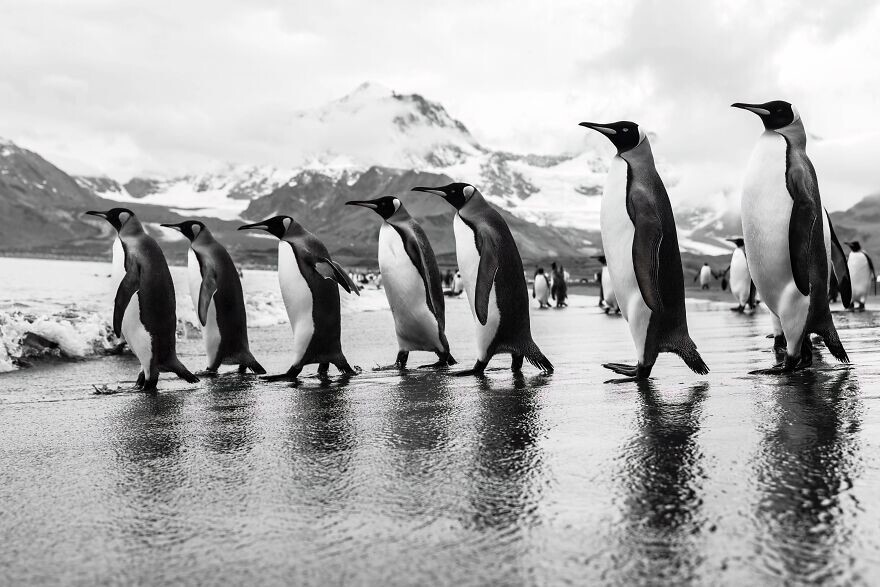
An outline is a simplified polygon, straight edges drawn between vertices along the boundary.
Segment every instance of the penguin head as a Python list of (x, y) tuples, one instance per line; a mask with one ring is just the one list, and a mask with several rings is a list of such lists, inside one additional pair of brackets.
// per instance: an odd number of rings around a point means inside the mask
[(176, 230), (184, 235), (192, 242), (200, 235), (204, 233), (207, 230), (205, 226), (201, 221), (193, 220), (187, 220), (177, 224), (161, 224), (160, 226)]
[(844, 243), (854, 252), (856, 252), (860, 251), (861, 247), (861, 246), (859, 241), (849, 241)]
[(618, 149), (618, 154), (621, 154), (634, 148), (644, 140), (645, 134), (636, 123), (629, 121), (618, 121), (618, 122), (603, 124), (588, 122), (581, 122), (579, 125), (599, 132), (605, 135)]
[(457, 209), (461, 209), (464, 205), (468, 203), (477, 192), (476, 188), (470, 184), (457, 182), (439, 187), (414, 187), (411, 191), (423, 192), (428, 193), (442, 197), (449, 203)]
[(732, 107), (747, 110), (759, 116), (767, 130), (778, 130), (791, 124), (800, 118), (798, 111), (792, 104), (781, 100), (775, 100), (761, 104), (735, 103), (730, 106)]
[(392, 216), (402, 207), (402, 203), (397, 197), (391, 196), (386, 196), (374, 200), (356, 201), (347, 201), (346, 205), (358, 206), (371, 209), (386, 220)]
[(733, 238), (728, 238), (724, 240), (726, 240), (733, 243), (738, 247), (743, 247), (744, 245), (744, 239), (740, 237), (737, 237)]
[(112, 225), (118, 232), (122, 230), (125, 225), (135, 216), (131, 210), (124, 208), (113, 208), (105, 212), (97, 211), (87, 211), (86, 214), (99, 217), (104, 219)]
[(288, 229), (296, 222), (289, 216), (283, 215), (279, 215), (257, 223), (240, 226), (237, 230), (264, 230), (268, 232), (279, 239), (283, 239), (287, 233)]

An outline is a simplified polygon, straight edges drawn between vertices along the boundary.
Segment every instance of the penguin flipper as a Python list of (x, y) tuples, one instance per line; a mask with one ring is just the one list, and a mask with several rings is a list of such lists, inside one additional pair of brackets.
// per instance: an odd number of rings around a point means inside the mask
[(790, 161), (786, 180), (789, 193), (793, 200), (793, 204), (789, 226), (789, 251), (794, 281), (799, 291), (807, 297), (810, 292), (810, 266), (813, 260), (813, 241), (816, 236), (816, 223), (821, 228), (819, 196), (815, 173), (808, 161), (799, 165), (796, 161)]
[(335, 262), (328, 258), (320, 258), (315, 263), (315, 270), (326, 279), (330, 279), (336, 281), (348, 294), (353, 292), (360, 296), (359, 287), (351, 281), (345, 271)]
[(852, 300), (851, 279), (849, 274), (846, 256), (840, 243), (837, 237), (826, 210), (826, 214), (830, 231), (832, 271), (836, 280), (843, 305), (847, 309), (851, 304)]
[(121, 337), (121, 328), (124, 315), (127, 307), (133, 296), (139, 289), (140, 275), (139, 268), (135, 263), (129, 269), (121, 281), (116, 293), (114, 305), (113, 324), (114, 333), (117, 337)]
[(756, 303), (757, 291), (754, 281), (750, 281), (750, 288), (749, 292), (748, 303), (750, 307), (754, 307)]
[(488, 319), (489, 304), (491, 291), (494, 284), (499, 265), (495, 249), (490, 243), (489, 246), (483, 246), (480, 252), (480, 260), (478, 268), (477, 282), (475, 289), (475, 313), (481, 325), (485, 326)]
[(659, 279), (660, 253), (663, 236), (662, 220), (649, 195), (641, 188), (634, 186), (628, 192), (627, 204), (628, 212), (635, 228), (632, 249), (633, 266), (639, 288), (645, 304), (655, 313), (662, 312), (663, 308)]
[(198, 306), (198, 317), (202, 326), (206, 326), (207, 322), (208, 310), (212, 299), (217, 289), (217, 284), (216, 273), (210, 268), (204, 271), (199, 295)]

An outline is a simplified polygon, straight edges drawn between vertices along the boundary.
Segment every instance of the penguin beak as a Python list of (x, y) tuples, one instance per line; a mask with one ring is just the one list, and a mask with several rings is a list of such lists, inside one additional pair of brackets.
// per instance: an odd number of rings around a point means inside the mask
[(759, 104), (733, 103), (731, 107), (747, 110), (756, 114), (760, 116), (765, 116), (770, 114), (770, 111), (762, 107), (763, 105)]
[(107, 214), (106, 212), (94, 211), (88, 211), (84, 214), (95, 216), (103, 219), (107, 219)]
[(268, 231), (269, 229), (268, 225), (264, 222), (259, 222), (255, 223), (241, 226), (236, 230), (264, 230)]
[(182, 232), (182, 226), (179, 224), (160, 224), (160, 226), (178, 231), (178, 232)]
[(368, 208), (373, 210), (377, 210), (378, 205), (372, 202), (368, 201), (349, 201), (344, 205), (358, 206)]
[(616, 130), (607, 126), (596, 123), (588, 122), (582, 122), (578, 125), (595, 130), (609, 136), (617, 134)]
[(445, 191), (441, 188), (419, 187), (412, 187), (411, 191), (428, 193), (434, 195), (440, 196), (445, 198), (447, 195)]

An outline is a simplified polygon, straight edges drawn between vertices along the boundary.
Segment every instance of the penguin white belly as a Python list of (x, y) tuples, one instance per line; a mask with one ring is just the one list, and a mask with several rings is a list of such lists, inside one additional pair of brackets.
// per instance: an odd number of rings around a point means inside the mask
[(542, 304), (547, 304), (549, 299), (550, 291), (547, 278), (540, 274), (535, 276), (535, 281), (534, 286), (536, 299)]
[(114, 298), (120, 284), (126, 272), (124, 267), (125, 255), (121, 239), (117, 237), (114, 241), (112, 249), (111, 289), (111, 294)]
[(303, 358), (314, 333), (315, 327), (312, 313), (313, 309), (313, 300), (312, 293), (305, 278), (301, 273), (291, 245), (285, 241), (279, 241), (278, 273), (281, 292), (293, 334), (293, 364), (297, 364)]
[(121, 330), (124, 338), (129, 347), (140, 361), (141, 367), (145, 374), (149, 377), (149, 369), (153, 354), (152, 343), (152, 336), (146, 329), (140, 319), (139, 300), (139, 296), (136, 291), (132, 297), (123, 315), (122, 325)]
[(618, 310), (618, 303), (610, 273), (607, 266), (602, 268), (601, 279), (605, 305), (614, 310)]
[(392, 311), (400, 351), (412, 351), (421, 350), (443, 352), (443, 347), (439, 335), (439, 324), (427, 306), (425, 284), (418, 270), (413, 264), (406, 251), (400, 234), (388, 222), (383, 222), (379, 236), (378, 260), (387, 299)]
[(786, 186), (785, 174), (786, 166), (786, 144), (783, 136), (768, 130), (759, 139), (748, 164), (742, 198), (742, 221), (748, 266), (750, 274), (769, 309), (780, 318), (786, 336), (792, 345), (801, 337), (809, 309), (809, 297), (800, 293), (794, 281), (790, 255), (789, 228), (793, 202)]
[(627, 320), (636, 349), (639, 362), (643, 360), (647, 331), (651, 316), (651, 311), (645, 303), (636, 279), (633, 263), (633, 243), (635, 228), (626, 210), (627, 164), (621, 157), (615, 156), (612, 161), (602, 200), (600, 219), (604, 250), (614, 292), (622, 315)]
[(475, 305), (475, 294), (480, 258), (479, 253), (476, 247), (475, 234), (460, 217), (457, 212), (454, 217), (453, 225), (456, 244), (456, 254), (464, 287), (472, 314), (475, 319), (477, 334), (477, 341), (478, 359), (485, 362), (488, 358), (487, 353), (488, 349), (495, 337), (500, 321), (500, 312), (497, 304), (496, 289), (493, 282), (490, 292), (486, 325), (480, 324), (476, 318)]
[(748, 302), (751, 286), (751, 279), (745, 254), (742, 248), (738, 248), (733, 251), (730, 263), (730, 269), (729, 278), (731, 291), (738, 303), (743, 307)]
[(847, 263), (851, 279), (852, 297), (853, 301), (861, 303), (865, 303), (869, 291), (871, 280), (871, 275), (867, 259), (863, 253), (861, 251), (850, 253)]
[[(202, 328), (202, 336), (206, 351), (209, 365), (213, 364), (217, 356), (221, 339), (219, 328), (217, 322), (216, 310), (213, 297), (209, 305), (207, 315), (207, 322)], [(194, 310), (198, 320), (198, 307), (202, 281), (201, 271), (198, 259), (194, 251), (191, 248), (188, 252), (188, 279), (190, 295)]]
[(712, 274), (711, 269), (707, 266), (703, 266), (700, 271), (699, 276), (699, 280), (701, 287), (706, 286), (710, 284), (712, 278)]

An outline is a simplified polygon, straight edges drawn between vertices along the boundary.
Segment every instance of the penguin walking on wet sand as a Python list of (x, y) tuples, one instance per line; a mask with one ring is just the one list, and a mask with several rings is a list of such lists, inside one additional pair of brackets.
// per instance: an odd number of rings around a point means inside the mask
[(847, 261), (847, 265), (851, 281), (852, 289), (852, 308), (858, 311), (864, 311), (867, 297), (872, 283), (875, 295), (876, 293), (876, 275), (873, 263), (867, 253), (861, 246), (859, 241), (851, 241), (845, 243), (851, 250)]
[(445, 305), (441, 276), (431, 245), (423, 229), (410, 215), (397, 197), (387, 196), (367, 201), (350, 201), (345, 204), (371, 209), (384, 219), (379, 234), (378, 260), (385, 293), (392, 311), (399, 348), (395, 363), (375, 370), (405, 369), (410, 351), (428, 351), (436, 353), (439, 361), (426, 367), (443, 368), (456, 363), (450, 352), (449, 344), (445, 334)]
[(104, 218), (116, 229), (118, 237), (113, 249), (113, 275), (123, 275), (114, 298), (113, 327), (115, 335), (123, 337), (140, 362), (142, 368), (137, 379), (136, 387), (145, 391), (155, 392), (160, 372), (171, 372), (190, 383), (198, 382), (198, 378), (189, 371), (179, 360), (176, 353), (176, 304), (174, 286), (166, 260), (159, 246), (153, 238), (148, 235), (134, 213), (124, 208), (114, 208), (106, 212), (90, 211), (85, 214)]
[(281, 215), (256, 223), (240, 226), (237, 230), (264, 230), (279, 239), (278, 254), (278, 275), (282, 295), (293, 333), (293, 358), (291, 367), (286, 373), (262, 377), (269, 381), (286, 380), (295, 381), (305, 365), (318, 363), (318, 375), (326, 375), (332, 362), (343, 375), (353, 375), (357, 373), (349, 364), (342, 352), (340, 300), (338, 287), (342, 287), (346, 292), (359, 294), (359, 290), (340, 266), (332, 260), (324, 244), (289, 216)]
[(660, 351), (676, 353), (696, 374), (707, 374), (708, 370), (688, 332), (685, 303), (683, 273), (674, 218), (667, 193), (655, 166), (650, 145), (645, 133), (634, 122), (622, 121), (609, 124), (581, 123), (584, 127), (603, 133), (618, 150), (612, 161), (603, 195), (600, 218), (604, 250), (615, 292), (622, 314), (627, 321), (636, 347), (637, 365), (610, 363), (603, 366), (619, 374), (638, 379), (648, 378)]
[(516, 244), (508, 226), (500, 214), (488, 203), (474, 186), (466, 183), (453, 183), (442, 187), (416, 187), (412, 190), (440, 196), (457, 209), (453, 222), (457, 257), (471, 311), (477, 321), (477, 338), (478, 358), (473, 368), (458, 375), (482, 374), (491, 358), (497, 353), (510, 353), (512, 357), (511, 369), (515, 372), (520, 372), (524, 358), (545, 373), (552, 373), (553, 366), (533, 341), (530, 328), (529, 296), (522, 263)]
[(749, 272), (744, 245), (744, 239), (740, 237), (725, 239), (737, 246), (732, 253), (729, 268), (729, 283), (731, 291), (739, 305), (730, 309), (742, 314), (746, 309), (755, 310), (757, 290)]
[(760, 117), (765, 130), (759, 138), (747, 167), (742, 196), (742, 218), (748, 267), (763, 301), (779, 319), (786, 341), (786, 357), (772, 368), (753, 373), (776, 373), (789, 372), (811, 366), (813, 357), (810, 333), (819, 334), (834, 357), (843, 362), (850, 362), (833, 323), (828, 301), (831, 257), (831, 228), (822, 206), (815, 170), (806, 153), (806, 133), (799, 113), (791, 103), (777, 100), (761, 104), (734, 103), (733, 107), (750, 111)]
[(602, 267), (599, 279), (600, 290), (599, 295), (599, 304), (604, 310), (606, 314), (613, 313), (619, 314), (620, 310), (607, 264), (607, 260), (605, 255), (596, 255), (592, 257), (596, 259), (601, 263)]
[(533, 286), (532, 297), (537, 300), (541, 309), (549, 308), (550, 306), (549, 300), (551, 288), (550, 280), (543, 267), (539, 267), (536, 271), (533, 280)]
[(265, 374), (265, 370), (250, 353), (247, 329), (247, 317), (239, 272), (227, 250), (216, 240), (210, 231), (201, 221), (189, 220), (177, 224), (162, 224), (161, 226), (175, 230), (183, 234), (192, 243), (188, 253), (188, 271), (190, 296), (199, 321), (203, 328), (202, 334), (208, 358), (208, 364), (202, 375), (216, 375), (221, 364), (237, 364), (239, 373), (250, 369), (257, 374)]

